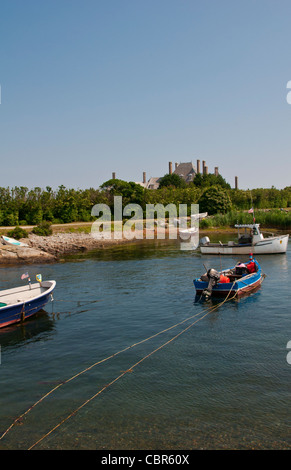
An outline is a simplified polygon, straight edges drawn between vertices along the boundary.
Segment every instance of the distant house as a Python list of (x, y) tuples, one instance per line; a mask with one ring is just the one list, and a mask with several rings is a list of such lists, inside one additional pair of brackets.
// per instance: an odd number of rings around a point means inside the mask
[(146, 188), (149, 189), (158, 189), (160, 180), (161, 180), (161, 177), (151, 177), (148, 181), (146, 185)]
[(147, 189), (158, 189), (160, 180), (161, 180), (161, 177), (152, 177), (146, 182), (144, 176), (144, 181), (142, 182), (136, 182), (136, 184), (138, 184)]
[(193, 164), (192, 162), (189, 162), (185, 163), (175, 164), (175, 169), (173, 173), (178, 175), (187, 182), (187, 183), (192, 182), (196, 175), (196, 169)]
[[(169, 174), (173, 173), (178, 175), (182, 178), (188, 183), (193, 181), (196, 175), (196, 174), (200, 172), (200, 162), (201, 161), (197, 160), (197, 170), (192, 162), (180, 163), (175, 163), (175, 169), (176, 170), (172, 171), (172, 162), (169, 162)], [(145, 188), (150, 189), (158, 189), (160, 181), (161, 181), (162, 177), (152, 177), (146, 182), (146, 174), (147, 173), (143, 172), (143, 181), (137, 183)], [(205, 162), (203, 160), (203, 171), (207, 172), (208, 168), (204, 166)]]

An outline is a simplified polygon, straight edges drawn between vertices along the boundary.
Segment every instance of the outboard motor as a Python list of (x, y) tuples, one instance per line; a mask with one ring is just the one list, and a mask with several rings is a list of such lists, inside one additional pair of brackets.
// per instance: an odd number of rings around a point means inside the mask
[(203, 294), (207, 300), (212, 294), (212, 289), (217, 283), (220, 279), (220, 275), (217, 271), (212, 268), (207, 271), (207, 276), (209, 280), (207, 288), (203, 290)]
[(206, 245), (210, 243), (210, 241), (209, 237), (205, 236), (206, 237), (201, 238), (199, 242), (200, 247), (201, 245)]

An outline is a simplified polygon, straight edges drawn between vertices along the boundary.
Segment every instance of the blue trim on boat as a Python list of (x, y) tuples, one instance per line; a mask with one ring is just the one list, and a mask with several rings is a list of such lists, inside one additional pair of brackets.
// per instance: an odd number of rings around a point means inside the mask
[[(261, 283), (262, 279), (262, 271), (260, 266), (258, 262), (254, 260), (257, 266), (257, 270), (255, 273), (243, 275), (242, 277), (233, 282), (225, 283), (219, 283), (212, 288), (212, 296), (221, 295), (227, 295), (230, 291), (234, 293), (247, 292), (255, 288)], [(203, 281), (199, 278), (195, 278), (193, 282), (198, 294), (200, 293), (209, 286), (207, 281)]]
[(46, 305), (50, 299), (55, 286), (54, 284), (50, 287), (44, 292), (35, 297), (23, 302), (19, 302), (12, 305), (3, 305), (0, 309), (0, 328), (20, 322), (34, 315)]

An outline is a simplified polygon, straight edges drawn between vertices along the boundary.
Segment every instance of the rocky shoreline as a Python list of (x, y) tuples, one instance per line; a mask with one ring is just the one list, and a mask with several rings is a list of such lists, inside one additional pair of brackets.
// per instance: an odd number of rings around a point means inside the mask
[(4, 244), (0, 244), (0, 265), (22, 264), (45, 263), (55, 262), (61, 259), (65, 255), (73, 253), (89, 251), (89, 250), (100, 249), (129, 242), (127, 239), (117, 240), (112, 239), (108, 240), (104, 239), (98, 240), (92, 237), (91, 234), (81, 233), (58, 233), (48, 236), (40, 236), (32, 234), (27, 238), (20, 240), (28, 246), (16, 246)]
[[(95, 239), (90, 233), (80, 232), (66, 232), (58, 231), (49, 236), (40, 236), (30, 233), (28, 238), (20, 240), (28, 246), (20, 247), (4, 244), (0, 237), (0, 266), (19, 264), (52, 263), (61, 260), (63, 256), (70, 254), (98, 249), (103, 249), (118, 245), (138, 242), (141, 240), (134, 239), (130, 240), (125, 237), (119, 240), (109, 239)], [(232, 233), (234, 230), (221, 230), (222, 233)], [(200, 229), (200, 234), (207, 232)], [(140, 238), (146, 239), (145, 235)], [(214, 231), (218, 233), (219, 229)]]

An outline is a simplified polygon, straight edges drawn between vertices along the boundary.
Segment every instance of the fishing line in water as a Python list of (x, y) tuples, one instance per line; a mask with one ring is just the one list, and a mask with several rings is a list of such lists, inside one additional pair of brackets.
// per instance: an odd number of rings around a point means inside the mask
[(89, 301), (83, 300), (76, 300), (58, 299), (54, 299), (53, 297), (52, 302), (52, 310), (51, 314), (54, 316), (55, 315), (59, 315), (65, 313), (74, 313), (65, 311), (67, 312), (54, 311), (54, 303), (56, 302), (69, 303), (73, 303), (77, 304), (77, 308), (79, 307), (83, 307), (104, 301), (104, 299), (90, 300)]
[(105, 358), (100, 360), (79, 372), (73, 376), (61, 382), (44, 395), (21, 415), (14, 420), (14, 421), (0, 437), (0, 440), (4, 438), (4, 437), (12, 428), (12, 427), (18, 423), (34, 408), (50, 395), (62, 386), (70, 382), (98, 365), (107, 361), (112, 358), (117, 356), (122, 353), (136, 346), (148, 341), (153, 338), (158, 336), (165, 332), (170, 330), (201, 314), (201, 311), (193, 316), (187, 318), (182, 321), (147, 338), (128, 346), (121, 350)]
[[(1, 441), (15, 425), (21, 422), (23, 418), (39, 404), (43, 401), (50, 395), (62, 386), (68, 383), (102, 363), (103, 363), (132, 348), (148, 341), (190, 320), (197, 317), (203, 313), (203, 311), (195, 314), (147, 338), (133, 344), (99, 361), (98, 361), (69, 378), (61, 382), (45, 394), (22, 414), (18, 416), (0, 437)], [(29, 448), (29, 450), (36, 446), (41, 441), (55, 430), (87, 404), (99, 395), (110, 386), (146, 359), (180, 336), (198, 322), (217, 309), (227, 301), (231, 292), (231, 289), (228, 295), (221, 303), (209, 308), (206, 313), (197, 319), (182, 331), (147, 355), (121, 374), (111, 382), (105, 386), (89, 399), (87, 400), (79, 407), (39, 440)]]
[(53, 303), (57, 302), (72, 303), (76, 303), (78, 308), (80, 305), (80, 307), (91, 304), (98, 303), (104, 301), (103, 299), (91, 300), (77, 300), (57, 299), (53, 299)]
[[(28, 450), (31, 450), (47, 437), (78, 412), (85, 406), (93, 400), (109, 387), (112, 385), (128, 373), (134, 371), (132, 370), (145, 360), (179, 337), (197, 323), (203, 319), (212, 312), (217, 309), (226, 302), (229, 298), (230, 293), (232, 289), (231, 289), (227, 297), (219, 304), (210, 308), (205, 314), (198, 318), (192, 323), (183, 330), (173, 337), (151, 352), (145, 356), (122, 373), (84, 402), (64, 419), (60, 421), (57, 425), (44, 435), (37, 441), (33, 445), (28, 448)], [(191, 318), (197, 317), (200, 314), (197, 314), (173, 326), (163, 331), (163, 332), (175, 327), (183, 323)], [(163, 333), (161, 332), (153, 336), (153, 337)], [(144, 340), (140, 342), (147, 341)]]

